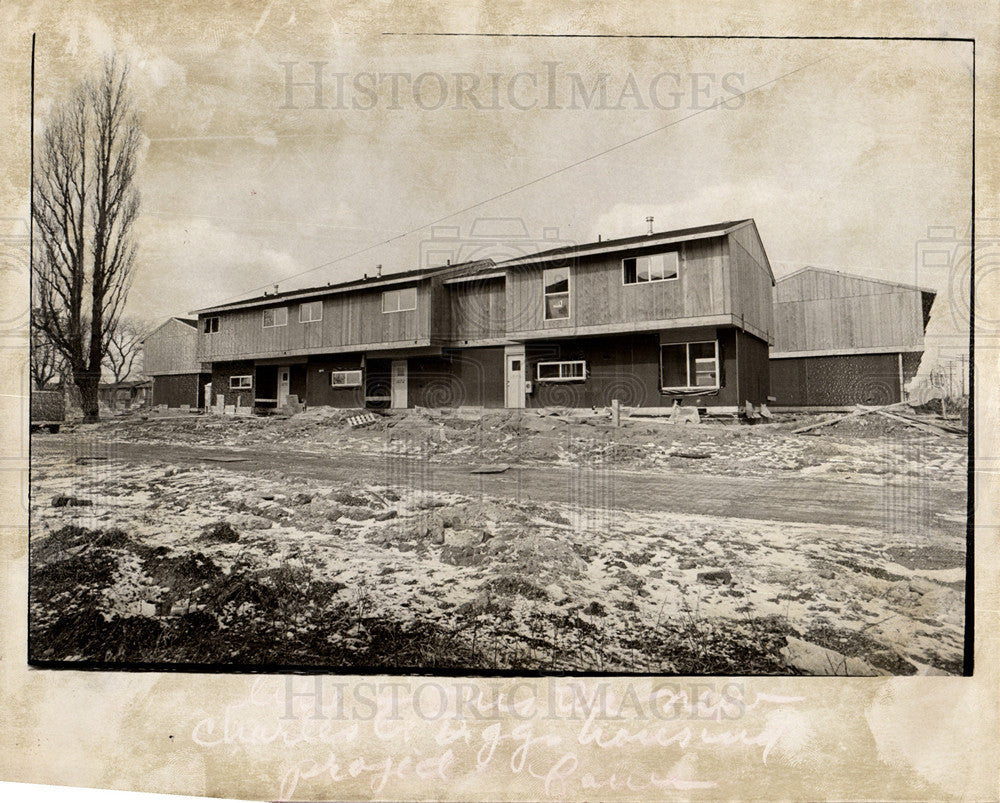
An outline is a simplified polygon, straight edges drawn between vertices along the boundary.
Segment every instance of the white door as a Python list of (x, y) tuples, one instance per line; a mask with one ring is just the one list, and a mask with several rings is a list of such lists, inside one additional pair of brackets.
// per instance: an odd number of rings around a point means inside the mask
[(287, 403), (290, 390), (290, 369), (286, 366), (280, 366), (278, 370), (277, 403), (277, 407), (282, 407)]
[(505, 406), (509, 408), (525, 408), (525, 361), (523, 356), (506, 356)]
[(391, 408), (405, 408), (408, 406), (407, 395), (407, 386), (408, 382), (407, 363), (407, 359), (393, 360), (391, 364)]

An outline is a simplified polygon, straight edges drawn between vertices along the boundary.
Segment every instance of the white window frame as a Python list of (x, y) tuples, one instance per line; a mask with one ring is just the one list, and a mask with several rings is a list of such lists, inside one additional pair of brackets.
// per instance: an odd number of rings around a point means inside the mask
[(219, 316), (210, 316), (203, 319), (204, 323), (202, 332), (205, 334), (211, 334), (218, 333), (220, 328), (220, 320)]
[[(536, 363), (536, 380), (541, 383), (570, 382), (582, 382), (586, 380), (588, 373), (587, 363), (586, 360), (565, 360), (563, 361), (544, 361)], [(560, 377), (541, 377), (541, 368), (544, 366), (558, 366)], [(571, 365), (579, 365), (582, 369), (582, 376), (563, 376), (565, 368)]]
[[(568, 265), (552, 268), (547, 268), (542, 270), (543, 308), (543, 320), (548, 321), (563, 321), (572, 319), (572, 304), (571, 300), (572, 286), (572, 271)], [(546, 274), (557, 270), (566, 270), (567, 276), (567, 290), (562, 292), (550, 293), (546, 292)], [(547, 299), (551, 296), (561, 296), (566, 295), (567, 316), (563, 317), (549, 317)]]
[[(330, 371), (330, 379), (331, 387), (335, 389), (354, 388), (361, 387), (363, 380), (363, 373), (361, 369), (354, 369), (352, 370), (338, 370)], [(343, 376), (346, 380), (351, 374), (353, 381), (346, 381), (342, 383), (337, 383), (333, 381), (336, 376)]]
[[(304, 323), (321, 322), (323, 318), (323, 304), (322, 300), (316, 300), (314, 301), (302, 302), (299, 306), (299, 323)], [(319, 310), (318, 317), (303, 318), (303, 313), (306, 308), (315, 308)]]
[[(679, 251), (666, 251), (652, 254), (648, 254), (640, 256), (622, 258), (622, 284), (625, 286), (630, 286), (668, 281), (677, 281), (680, 277), (681, 260)], [(656, 256), (673, 256), (675, 264), (675, 274), (669, 277), (665, 276), (658, 278), (651, 278), (643, 280), (639, 280), (638, 275), (638, 260), (643, 259), (648, 259)], [(636, 281), (630, 282), (626, 280), (626, 262), (630, 260), (636, 261), (635, 271), (636, 275)]]
[(232, 375), (229, 379), (229, 388), (232, 390), (251, 390), (253, 387), (253, 375)]
[[(721, 381), (718, 338), (714, 340), (705, 340), (668, 343), (661, 343), (660, 356), (661, 390), (666, 392), (677, 391), (703, 391), (708, 392), (721, 389)], [(691, 365), (690, 346), (695, 345), (705, 344), (706, 343), (714, 344), (714, 363), (715, 385), (696, 385), (690, 384), (692, 380), (691, 373)], [(685, 346), (685, 371), (689, 385), (683, 386), (663, 386), (663, 366), (662, 359), (663, 347), (681, 346)]]
[[(287, 326), (288, 320), (288, 308), (285, 306), (281, 307), (268, 308), (262, 311), (262, 328), (277, 328)], [(274, 313), (274, 322), (269, 325), (266, 321), (266, 317), (269, 312)], [(283, 311), (284, 315), (283, 322), (279, 323), (277, 321), (278, 313)]]
[[(417, 304), (417, 289), (414, 285), (410, 287), (395, 288), (384, 290), (382, 294), (382, 314), (411, 311), (416, 310)], [(403, 292), (412, 291), (413, 306), (402, 307)], [(396, 298), (396, 309), (388, 308), (386, 302), (388, 298)]]

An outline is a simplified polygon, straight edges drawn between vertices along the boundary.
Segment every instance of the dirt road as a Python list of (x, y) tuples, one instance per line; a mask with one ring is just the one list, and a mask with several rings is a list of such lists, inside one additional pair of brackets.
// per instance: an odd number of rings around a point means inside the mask
[[(334, 483), (356, 480), (374, 484), (544, 502), (565, 502), (587, 508), (646, 510), (777, 521), (851, 525), (908, 533), (916, 538), (941, 535), (961, 535), (964, 528), (965, 492), (950, 483), (921, 478), (918, 489), (904, 479), (868, 482), (844, 481), (827, 476), (822, 478), (790, 474), (779, 477), (738, 477), (670, 471), (646, 472), (615, 468), (575, 468), (560, 466), (513, 466), (501, 474), (470, 474), (473, 463), (455, 458), (441, 462), (395, 455), (325, 455), (276, 446), (232, 449), (90, 440), (84, 451), (90, 456), (131, 462), (210, 466), (251, 474), (263, 471), (278, 471), (292, 481), (299, 477)], [(68, 444), (60, 437), (33, 441), (35, 454), (66, 454)]]

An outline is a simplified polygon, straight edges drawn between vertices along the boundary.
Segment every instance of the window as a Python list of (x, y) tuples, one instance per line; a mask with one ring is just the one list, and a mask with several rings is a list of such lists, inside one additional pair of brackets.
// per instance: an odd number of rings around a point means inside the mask
[(583, 359), (574, 361), (561, 361), (539, 362), (536, 368), (538, 382), (559, 382), (582, 381), (586, 379), (586, 363)]
[(331, 386), (335, 388), (343, 388), (360, 387), (362, 383), (362, 370), (346, 370), (342, 371), (330, 371)]
[(263, 312), (263, 328), (270, 328), (286, 326), (288, 317), (286, 307), (277, 307), (279, 308), (265, 309)]
[(252, 375), (236, 375), (230, 377), (230, 384), (229, 382), (230, 389), (237, 389), (239, 390), (252, 388)]
[(321, 301), (303, 302), (299, 308), (299, 323), (317, 322), (322, 320), (323, 306)]
[(680, 390), (717, 389), (719, 385), (718, 341), (696, 342), (661, 345), (661, 381), (663, 390)]
[(382, 297), (382, 312), (385, 313), (405, 311), (416, 309), (416, 287), (409, 287), (407, 288), (397, 289), (384, 291)]
[(569, 267), (563, 267), (543, 270), (544, 300), (544, 320), (550, 320), (566, 319), (570, 317), (569, 286)]
[(631, 284), (653, 282), (677, 279), (679, 264), (678, 252), (670, 252), (623, 259), (623, 284)]
[(203, 328), (204, 333), (217, 333), (219, 330), (219, 317), (208, 317), (204, 319)]

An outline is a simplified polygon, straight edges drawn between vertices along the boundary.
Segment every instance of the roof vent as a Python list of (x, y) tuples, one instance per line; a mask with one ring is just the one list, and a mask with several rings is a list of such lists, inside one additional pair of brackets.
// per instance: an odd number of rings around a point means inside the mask
[(648, 234), (651, 235), (653, 234), (653, 226), (654, 218), (651, 216), (647, 216), (646, 221), (648, 225)]
[(273, 286), (274, 294), (277, 295), (278, 295), (279, 290), (279, 286), (280, 285), (276, 284)]
[(382, 269), (382, 265), (380, 264), (376, 266), (376, 278), (380, 278), (381, 277)]

